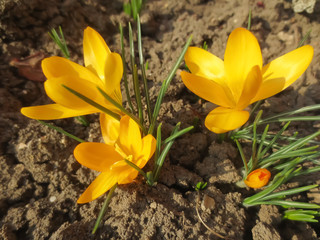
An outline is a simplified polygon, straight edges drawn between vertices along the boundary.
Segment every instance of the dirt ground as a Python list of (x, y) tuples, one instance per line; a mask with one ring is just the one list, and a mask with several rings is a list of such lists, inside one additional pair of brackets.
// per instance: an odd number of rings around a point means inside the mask
[[(73, 60), (82, 64), (82, 34), (86, 25), (95, 28), (104, 38), (112, 51), (120, 52), (118, 24), (122, 23), (127, 34), (127, 23), (131, 19), (122, 12), (122, 1), (95, 0), (0, 0), (0, 9), (0, 182), (0, 239), (12, 240), (29, 239), (63, 239), (67, 240), (100, 239), (219, 239), (201, 224), (196, 213), (197, 193), (193, 188), (198, 181), (208, 181), (208, 187), (201, 193), (200, 214), (208, 226), (228, 239), (276, 240), (281, 239), (303, 240), (320, 238), (320, 225), (282, 220), (282, 209), (274, 206), (266, 206), (247, 208), (241, 205), (242, 200), (255, 192), (237, 187), (235, 183), (240, 180), (241, 159), (235, 146), (227, 142), (218, 145), (216, 135), (208, 131), (203, 124), (205, 116), (212, 108), (211, 104), (200, 102), (183, 84), (178, 73), (174, 78), (162, 105), (160, 120), (164, 122), (163, 128), (165, 137), (177, 122), (181, 121), (183, 127), (192, 125), (195, 118), (201, 118), (199, 127), (176, 141), (166, 161), (158, 185), (150, 188), (140, 177), (134, 183), (117, 188), (101, 227), (94, 236), (90, 234), (105, 197), (80, 206), (75, 202), (97, 174), (77, 163), (73, 156), (73, 149), (78, 143), (20, 114), (20, 107), (45, 104), (50, 102), (43, 89), (43, 82), (30, 80), (42, 80), (39, 62), (32, 62), (33, 66), (15, 68), (9, 64), (13, 59), (22, 59), (41, 52), (48, 56), (59, 55), (60, 51), (48, 36), (49, 28), (62, 26)], [(269, 115), (313, 104), (320, 103), (320, 4), (318, 0), (313, 11), (295, 13), (292, 1), (218, 0), (214, 1), (196, 0), (148, 0), (141, 14), (144, 54), (149, 63), (148, 76), (151, 99), (154, 104), (161, 85), (177, 59), (188, 37), (193, 34), (192, 46), (202, 46), (205, 40), (209, 46), (208, 50), (223, 59), (227, 37), (235, 27), (247, 27), (248, 11), (252, 9), (252, 32), (259, 39), (265, 63), (294, 49), (307, 31), (313, 29), (307, 43), (314, 47), (315, 52), (313, 60), (307, 71), (294, 85), (283, 92), (265, 101), (262, 106), (265, 114)], [(73, 119), (56, 120), (51, 122), (80, 137), (90, 141), (100, 141), (101, 137), (97, 115), (88, 116), (90, 127), (84, 127)], [(292, 125), (294, 130), (306, 134), (316, 131), (320, 125), (316, 123), (300, 123)], [(319, 188), (311, 193), (299, 196), (302, 200), (320, 204)], [(319, 174), (311, 178), (301, 179), (295, 185), (320, 184)], [(147, 167), (152, 168), (151, 160)]]

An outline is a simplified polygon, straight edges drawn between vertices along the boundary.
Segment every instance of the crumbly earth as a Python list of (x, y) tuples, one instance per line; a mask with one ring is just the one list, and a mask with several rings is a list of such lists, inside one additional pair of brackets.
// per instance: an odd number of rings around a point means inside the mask
[[(281, 219), (283, 209), (273, 206), (246, 208), (240, 202), (255, 191), (237, 187), (236, 182), (240, 180), (241, 159), (235, 146), (227, 141), (219, 145), (216, 135), (206, 130), (203, 123), (205, 116), (214, 106), (200, 100), (185, 88), (178, 73), (185, 68), (183, 64), (169, 87), (158, 119), (163, 122), (163, 135), (167, 137), (175, 124), (180, 120), (183, 127), (192, 125), (196, 119), (201, 119), (196, 129), (177, 140), (165, 162), (158, 184), (154, 187), (147, 186), (140, 177), (134, 183), (117, 188), (101, 226), (95, 235), (90, 234), (105, 197), (83, 205), (77, 205), (76, 200), (97, 174), (77, 163), (72, 154), (77, 142), (21, 115), (20, 107), (50, 103), (43, 89), (43, 82), (39, 82), (39, 60), (35, 55), (30, 63), (27, 57), (41, 52), (48, 56), (62, 54), (46, 33), (53, 27), (62, 26), (73, 60), (82, 64), (82, 34), (85, 27), (89, 25), (102, 34), (112, 51), (120, 51), (118, 24), (122, 23), (127, 36), (127, 23), (130, 19), (122, 11), (122, 1), (100, 0), (96, 1), (90, 0), (79, 1), (73, 0), (1, 0), (0, 5), (0, 132), (0, 239), (12, 240), (27, 239), (195, 239), (220, 239), (200, 222), (196, 212), (197, 204), (203, 221), (214, 231), (230, 239), (302, 239), (320, 239), (320, 224), (286, 221)], [(291, 1), (221, 0), (217, 1), (195, 0), (172, 1), (168, 0), (148, 0), (141, 14), (144, 55), (149, 64), (147, 72), (152, 102), (154, 103), (161, 85), (177, 59), (188, 37), (193, 34), (192, 46), (202, 46), (205, 41), (210, 51), (223, 59), (227, 37), (235, 27), (247, 27), (248, 11), (252, 9), (252, 31), (259, 40), (265, 63), (295, 48), (308, 30), (312, 29), (308, 42), (316, 49), (313, 62), (306, 72), (292, 87), (265, 101), (262, 107), (266, 116), (320, 102), (320, 69), (319, 65), (320, 49), (320, 1), (316, 3), (312, 12), (309, 7), (307, 12), (295, 13)], [(85, 127), (71, 118), (51, 122), (88, 141), (101, 141), (97, 114), (88, 117), (91, 126)], [(319, 127), (319, 123), (296, 123), (293, 128), (303, 134), (313, 133)], [(320, 204), (319, 188), (300, 197), (306, 201)], [(208, 187), (200, 193), (200, 201), (194, 187), (198, 181), (208, 181)], [(320, 183), (319, 174), (292, 184)], [(16, 68), (9, 64), (15, 58), (25, 63)], [(151, 160), (146, 168), (153, 168)], [(127, 37), (124, 42), (128, 47)]]

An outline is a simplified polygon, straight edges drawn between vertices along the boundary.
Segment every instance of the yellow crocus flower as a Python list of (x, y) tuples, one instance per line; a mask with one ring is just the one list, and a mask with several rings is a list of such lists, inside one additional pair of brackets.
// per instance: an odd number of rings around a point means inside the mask
[(245, 124), (249, 117), (249, 112), (244, 109), (249, 105), (259, 100), (265, 99), (278, 93), (285, 89), (294, 82), (302, 75), (309, 65), (313, 56), (313, 48), (309, 45), (304, 46), (294, 50), (272, 61), (268, 64), (264, 66), (260, 47), (258, 42), (254, 35), (249, 31), (243, 28), (237, 28), (229, 35), (224, 57), (224, 61), (214, 55), (203, 49), (195, 47), (189, 47), (185, 55), (185, 61), (191, 73), (184, 71), (181, 74), (182, 79), (187, 88), (202, 98), (219, 106), (210, 112), (205, 119), (205, 125), (211, 131), (217, 133), (224, 133), (238, 128)]
[(244, 181), (247, 186), (251, 188), (260, 188), (264, 186), (268, 183), (271, 176), (271, 172), (264, 168), (259, 168), (261, 169), (257, 169), (251, 172)]
[(21, 109), (21, 113), (29, 118), (43, 120), (48, 120), (65, 118), (83, 115), (99, 112), (99, 110), (85, 102), (67, 90), (62, 85), (69, 87), (114, 112), (120, 114), (120, 111), (105, 99), (98, 90), (97, 86), (104, 90), (110, 96), (119, 103), (122, 104), (122, 97), (120, 87), (120, 83), (123, 72), (123, 67), (122, 60), (119, 54), (111, 52), (101, 35), (92, 28), (88, 27), (84, 30), (83, 46), (83, 50), (85, 67), (71, 61), (65, 58), (55, 56), (47, 58), (42, 61), (42, 70), (47, 79), (44, 84), (45, 90), (47, 94), (55, 103), (41, 106), (25, 107)]
[[(89, 142), (81, 143), (74, 149), (74, 156), (79, 163), (91, 169), (101, 172), (80, 197), (77, 202), (80, 203), (87, 203), (97, 198), (109, 190), (114, 184), (127, 184), (132, 182), (138, 175), (138, 171), (127, 164), (124, 160), (125, 159), (132, 162), (140, 168), (142, 169), (155, 152), (156, 144), (156, 139), (150, 134), (142, 138), (138, 124), (128, 116), (123, 116), (120, 121), (115, 120), (109, 121), (102, 120), (101, 127), (103, 137), (106, 143), (101, 143)], [(100, 115), (103, 116), (110, 117), (107, 115)], [(106, 122), (108, 126), (104, 124)]]

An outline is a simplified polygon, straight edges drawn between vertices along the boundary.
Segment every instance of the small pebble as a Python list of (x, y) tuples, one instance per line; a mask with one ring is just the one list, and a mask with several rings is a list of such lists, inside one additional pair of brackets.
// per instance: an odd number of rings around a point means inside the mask
[(208, 209), (212, 210), (215, 209), (215, 200), (207, 195), (204, 195), (203, 202), (202, 204), (204, 209)]
[(157, 205), (155, 202), (153, 202), (150, 204), (150, 208), (155, 209), (156, 209)]
[(55, 197), (57, 196), (51, 196), (49, 199), (50, 202), (55, 202), (57, 198)]

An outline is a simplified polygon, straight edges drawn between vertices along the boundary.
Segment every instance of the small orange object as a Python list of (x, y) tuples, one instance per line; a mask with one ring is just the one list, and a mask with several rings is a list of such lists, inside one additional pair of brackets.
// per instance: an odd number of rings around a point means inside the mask
[(260, 188), (264, 186), (268, 183), (271, 176), (271, 172), (264, 168), (260, 168), (262, 169), (257, 169), (251, 172), (244, 181), (247, 186), (253, 188)]

